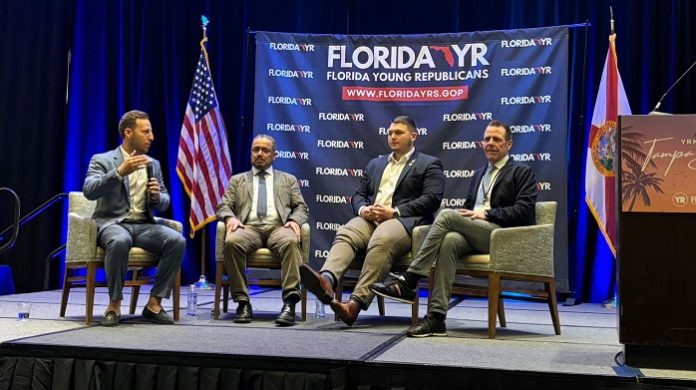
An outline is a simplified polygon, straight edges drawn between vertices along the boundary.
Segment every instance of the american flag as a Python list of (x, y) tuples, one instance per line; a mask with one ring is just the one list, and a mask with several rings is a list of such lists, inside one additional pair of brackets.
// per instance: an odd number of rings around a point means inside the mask
[(196, 231), (215, 219), (215, 208), (221, 200), (232, 172), (225, 127), (220, 113), (212, 79), (204, 39), (201, 43), (201, 51), (197, 65), (182, 127), (178, 153), (177, 172), (191, 200), (189, 221), (191, 228), (190, 234), (193, 239)]

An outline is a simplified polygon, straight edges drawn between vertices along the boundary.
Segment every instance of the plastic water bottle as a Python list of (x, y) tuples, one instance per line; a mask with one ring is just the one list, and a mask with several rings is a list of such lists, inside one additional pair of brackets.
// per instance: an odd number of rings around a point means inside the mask
[(324, 304), (318, 299), (316, 299), (315, 312), (315, 318), (320, 319), (325, 318), (325, 304)]
[(187, 296), (187, 316), (197, 316), (197, 297), (198, 293), (194, 284), (190, 284)]

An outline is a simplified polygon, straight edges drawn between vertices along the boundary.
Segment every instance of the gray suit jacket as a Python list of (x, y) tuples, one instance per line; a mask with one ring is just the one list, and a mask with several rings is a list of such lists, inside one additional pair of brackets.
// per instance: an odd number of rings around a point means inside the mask
[[(93, 216), (98, 226), (98, 234), (106, 227), (112, 224), (120, 222), (125, 219), (130, 208), (130, 187), (127, 176), (122, 179), (118, 177), (116, 171), (124, 159), (120, 146), (114, 150), (95, 155), (91, 158), (83, 187), (83, 193), (88, 200), (96, 200), (97, 204)], [(160, 200), (156, 204), (150, 201), (148, 192), (147, 201), (148, 220), (154, 224), (152, 209), (154, 208), (161, 212), (167, 209), (170, 203), (170, 197), (164, 183), (161, 168), (159, 161), (151, 158), (154, 177), (158, 180), (161, 189)]]
[[(283, 225), (290, 219), (301, 225), (308, 221), (308, 210), (295, 176), (273, 168), (274, 203)], [(217, 207), (217, 216), (219, 220), (223, 221), (232, 216), (244, 223), (251, 212), (253, 193), (253, 175), (251, 170), (232, 176), (221, 202)]]

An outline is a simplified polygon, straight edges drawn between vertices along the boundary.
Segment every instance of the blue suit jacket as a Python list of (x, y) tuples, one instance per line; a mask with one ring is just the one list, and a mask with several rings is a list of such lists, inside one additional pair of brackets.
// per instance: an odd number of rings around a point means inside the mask
[[(432, 223), (435, 213), (440, 206), (445, 188), (445, 178), (441, 160), (435, 157), (414, 151), (400, 175), (396, 185), (392, 200), (392, 207), (398, 208), (400, 215), (399, 220), (410, 235), (415, 226)], [(373, 159), (369, 162), (353, 197), (352, 202), (353, 209), (356, 215), (362, 206), (368, 206), (373, 205), (383, 173), (388, 163), (388, 154)]]
[[(97, 223), (98, 229), (98, 234), (106, 227), (112, 224), (120, 222), (125, 219), (130, 208), (130, 185), (127, 177), (119, 178), (116, 171), (124, 159), (120, 146), (114, 150), (95, 155), (91, 158), (83, 187), (83, 192), (86, 198), (97, 202), (93, 217)], [(147, 193), (147, 216), (149, 221), (153, 223), (152, 208), (163, 211), (169, 207), (170, 197), (164, 183), (161, 168), (159, 161), (151, 158), (151, 162), (153, 170), (153, 176), (158, 180), (161, 190), (159, 202), (154, 204), (149, 198), (149, 193)]]
[[(514, 161), (510, 159), (503, 167), (498, 174), (491, 190), (491, 208), (488, 212), (488, 220), (503, 227), (531, 225), (535, 223), (535, 206), (537, 195), (537, 180), (533, 171), (529, 166)], [(476, 170), (468, 192), (465, 203), (465, 208), (473, 210), (481, 181), (488, 165)]]

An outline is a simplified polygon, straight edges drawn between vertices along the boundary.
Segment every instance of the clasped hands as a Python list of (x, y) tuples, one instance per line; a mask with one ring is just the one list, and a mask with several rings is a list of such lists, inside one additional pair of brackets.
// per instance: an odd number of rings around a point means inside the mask
[[(126, 177), (137, 170), (147, 166), (151, 161), (149, 157), (145, 155), (133, 155), (129, 156), (126, 156), (124, 160), (117, 169), (118, 174), (122, 177)], [(159, 202), (161, 190), (159, 183), (155, 177), (151, 177), (146, 185), (150, 196), (151, 201), (155, 203)]]
[(368, 206), (363, 207), (360, 211), (360, 215), (364, 220), (380, 223), (393, 218), (394, 210), (393, 208), (379, 204)]
[(461, 208), (457, 209), (454, 209), (462, 216), (471, 218), (472, 220), (479, 219), (483, 220), (487, 220), (486, 213), (485, 215), (485, 210), (472, 210)]
[[(245, 225), (241, 221), (234, 217), (229, 217), (226, 222), (226, 235), (229, 236), (233, 232), (240, 228), (245, 228)], [(299, 224), (292, 220), (290, 220), (284, 224), (284, 227), (292, 229), (296, 236), (298, 240), (300, 240), (301, 234), (301, 229)]]

